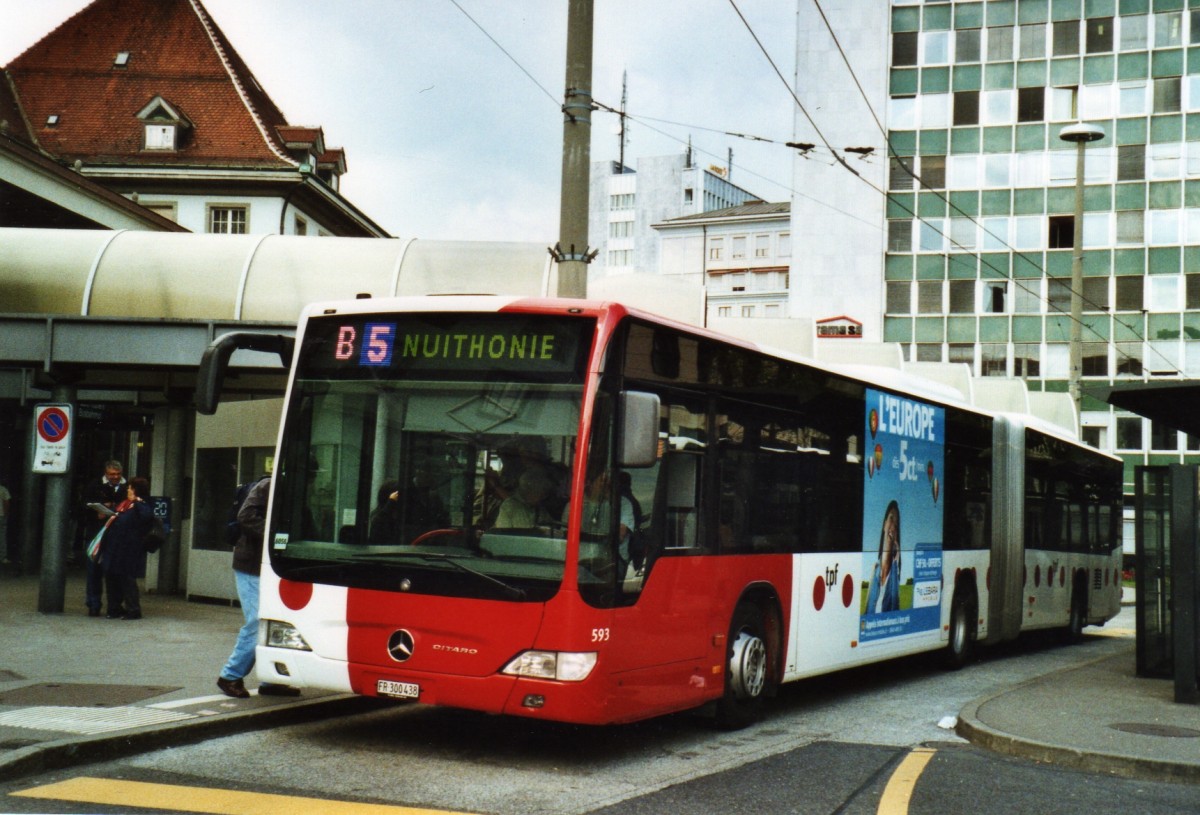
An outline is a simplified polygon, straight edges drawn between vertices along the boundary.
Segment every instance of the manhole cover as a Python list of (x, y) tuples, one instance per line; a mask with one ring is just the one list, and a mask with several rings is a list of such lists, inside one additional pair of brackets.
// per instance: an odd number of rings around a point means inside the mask
[(1140, 723), (1119, 723), (1108, 725), (1113, 729), (1132, 734), (1172, 738), (1195, 738), (1200, 737), (1200, 731), (1192, 729), (1172, 726)]

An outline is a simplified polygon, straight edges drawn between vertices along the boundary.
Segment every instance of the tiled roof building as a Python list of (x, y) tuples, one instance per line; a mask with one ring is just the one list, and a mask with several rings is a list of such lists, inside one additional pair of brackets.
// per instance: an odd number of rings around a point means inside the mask
[(8, 135), (25, 136), (44, 153), (121, 194), (129, 196), (196, 231), (357, 235), (384, 235), (381, 229), (340, 195), (337, 183), (346, 166), (344, 150), (326, 147), (321, 127), (292, 125), (267, 94), (199, 0), (96, 0), (5, 66), (4, 89), (0, 89), (0, 118), (9, 121)]

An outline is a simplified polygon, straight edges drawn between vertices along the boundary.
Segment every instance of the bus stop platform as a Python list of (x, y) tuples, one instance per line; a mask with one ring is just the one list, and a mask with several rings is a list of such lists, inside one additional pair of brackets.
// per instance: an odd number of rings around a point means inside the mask
[[(81, 570), (68, 572), (64, 613), (38, 613), (39, 578), (0, 574), (0, 781), (217, 737), (308, 720), (369, 711), (396, 704), (361, 697), (305, 691), (300, 697), (259, 696), (253, 679), (246, 682), (252, 697), (234, 700), (218, 692), (215, 683), (242, 621), (239, 608), (152, 594), (142, 596), (143, 620), (88, 618), (84, 604), (84, 577)], [(979, 746), (1015, 756), (1123, 776), (1200, 783), (1200, 706), (1174, 704), (1172, 681), (1135, 678), (1135, 640), (1128, 638), (1117, 652), (1076, 667), (1052, 672), (969, 703), (960, 713), (956, 732)], [(986, 670), (985, 663), (964, 670)]]

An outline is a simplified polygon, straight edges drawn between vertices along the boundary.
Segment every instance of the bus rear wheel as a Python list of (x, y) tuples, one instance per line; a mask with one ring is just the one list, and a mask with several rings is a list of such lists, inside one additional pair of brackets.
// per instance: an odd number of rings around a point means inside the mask
[(1086, 585), (1077, 580), (1071, 598), (1071, 602), (1067, 626), (1063, 633), (1063, 639), (1068, 644), (1079, 644), (1083, 638), (1083, 630), (1086, 624), (1087, 592)]
[(959, 670), (974, 659), (977, 634), (977, 624), (976, 605), (973, 596), (963, 591), (956, 591), (952, 602), (949, 627), (949, 638), (943, 659), (945, 667), (951, 670)]
[(773, 691), (772, 653), (765, 612), (754, 603), (742, 603), (736, 609), (732, 619), (728, 640), (724, 695), (717, 705), (716, 720), (719, 727), (730, 730), (743, 728), (755, 722), (761, 717), (767, 696)]

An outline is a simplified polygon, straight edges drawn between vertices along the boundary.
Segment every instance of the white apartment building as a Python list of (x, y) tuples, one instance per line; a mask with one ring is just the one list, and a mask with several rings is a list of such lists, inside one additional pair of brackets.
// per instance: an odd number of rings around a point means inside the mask
[(705, 288), (707, 295), (707, 316), (710, 322), (714, 318), (788, 318), (789, 275), (792, 256), (790, 203), (751, 202), (737, 206), (676, 218), (653, 224), (659, 236), (659, 270), (662, 275), (680, 277)]
[(694, 163), (691, 150), (675, 155), (638, 158), (634, 168), (610, 161), (592, 162), (590, 177), (589, 220), (589, 243), (597, 253), (589, 271), (592, 277), (656, 271), (659, 267), (659, 237), (653, 226), (671, 219), (741, 205), (758, 197), (726, 180), (727, 170), (716, 166), (700, 167)]

